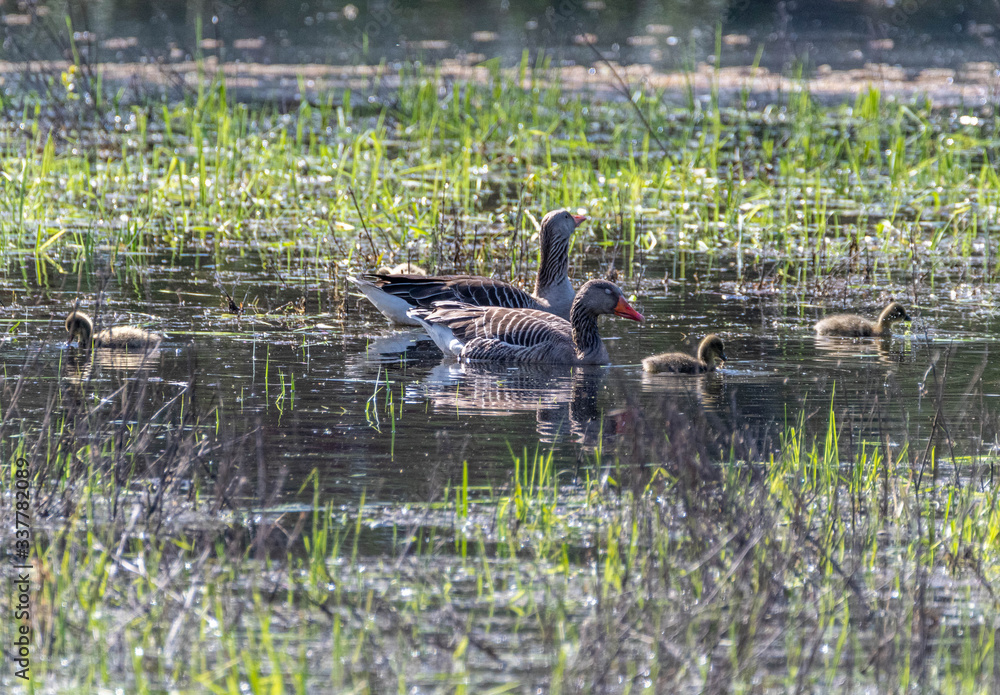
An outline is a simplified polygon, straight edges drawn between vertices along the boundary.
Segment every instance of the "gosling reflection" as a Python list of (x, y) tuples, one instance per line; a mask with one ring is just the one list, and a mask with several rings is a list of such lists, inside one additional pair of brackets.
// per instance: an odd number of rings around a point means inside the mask
[(705, 372), (680, 378), (675, 373), (653, 373), (641, 371), (641, 386), (643, 392), (662, 394), (692, 402), (710, 410), (720, 410), (726, 408), (722, 400), (724, 382), (716, 372)]
[(573, 441), (586, 447), (597, 446), (602, 433), (613, 434), (613, 428), (605, 425), (596, 399), (607, 371), (599, 367), (574, 367), (566, 365), (523, 365), (516, 367), (486, 363), (458, 363), (447, 361), (433, 368), (424, 381), (408, 388), (408, 395), (430, 399), (435, 409), (461, 415), (473, 412), (483, 415), (505, 416), (517, 412), (535, 411), (539, 438), (544, 442)]
[(81, 383), (94, 378), (99, 378), (103, 370), (112, 370), (118, 375), (125, 373), (134, 374), (153, 370), (160, 364), (160, 352), (157, 347), (150, 350), (131, 352), (112, 350), (96, 350), (88, 352), (81, 352), (74, 350), (68, 351), (64, 372), (65, 378), (74, 383)]
[(895, 339), (891, 336), (885, 336), (867, 340), (847, 340), (837, 337), (816, 336), (815, 343), (821, 360), (839, 364), (843, 361), (849, 361), (855, 368), (859, 357), (869, 357), (886, 364), (891, 364), (903, 361), (907, 347), (907, 342), (900, 339)]

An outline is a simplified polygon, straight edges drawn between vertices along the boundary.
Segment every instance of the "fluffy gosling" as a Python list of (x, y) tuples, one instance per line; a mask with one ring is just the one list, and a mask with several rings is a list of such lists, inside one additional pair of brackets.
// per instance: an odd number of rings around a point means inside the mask
[(117, 326), (102, 330), (94, 334), (93, 323), (89, 316), (79, 310), (74, 310), (66, 318), (65, 325), (66, 331), (70, 334), (67, 342), (71, 342), (76, 337), (80, 346), (85, 349), (91, 347), (102, 349), (140, 349), (151, 350), (157, 347), (163, 339), (162, 335), (136, 327), (128, 326)]
[(645, 358), (642, 362), (644, 371), (651, 373), (700, 374), (715, 370), (718, 362), (723, 362), (727, 360), (722, 339), (714, 333), (705, 337), (698, 346), (697, 357), (678, 352), (665, 353)]

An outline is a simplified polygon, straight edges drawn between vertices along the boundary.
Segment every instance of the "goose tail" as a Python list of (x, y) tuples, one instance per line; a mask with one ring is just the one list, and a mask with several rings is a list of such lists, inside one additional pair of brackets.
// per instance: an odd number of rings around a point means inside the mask
[(390, 294), (382, 290), (370, 281), (352, 276), (348, 276), (348, 280), (353, 283), (376, 308), (391, 321), (399, 325), (416, 326), (424, 325), (417, 320), (408, 316), (408, 311), (414, 307), (401, 298)]
[(426, 330), (428, 335), (446, 356), (460, 357), (465, 344), (456, 337), (453, 331), (447, 325), (427, 319), (436, 310), (422, 307), (414, 307), (409, 310), (408, 317)]

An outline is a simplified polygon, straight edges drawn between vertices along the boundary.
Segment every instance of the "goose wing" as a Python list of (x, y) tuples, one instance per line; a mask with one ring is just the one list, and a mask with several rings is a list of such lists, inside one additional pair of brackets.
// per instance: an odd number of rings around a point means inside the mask
[(447, 301), (458, 302), (480, 306), (493, 306), (511, 308), (541, 309), (539, 302), (531, 295), (502, 280), (468, 275), (428, 276), (397, 274), (396, 275), (375, 273), (366, 276), (374, 285), (386, 293), (403, 299), (413, 306), (430, 307), (437, 302)]

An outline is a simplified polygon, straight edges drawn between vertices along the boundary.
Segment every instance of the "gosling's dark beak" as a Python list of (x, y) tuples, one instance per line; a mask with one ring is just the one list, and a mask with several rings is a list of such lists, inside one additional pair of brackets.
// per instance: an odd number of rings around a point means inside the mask
[(585, 215), (571, 215), (576, 227), (577, 227), (588, 219)]
[(728, 361), (728, 359), (725, 353), (726, 352), (721, 352), (719, 356), (722, 362), (724, 362)]

